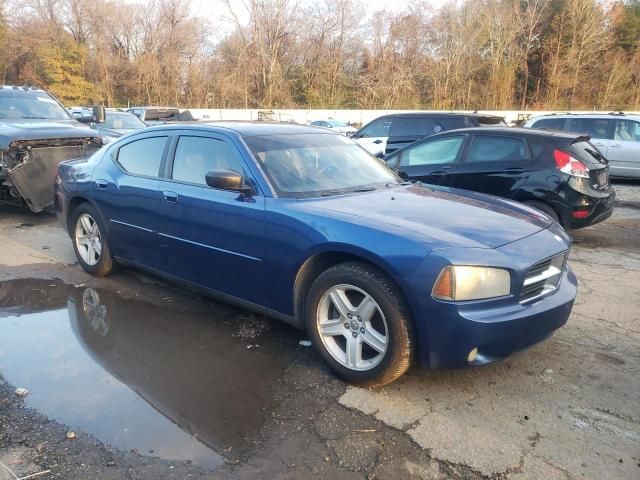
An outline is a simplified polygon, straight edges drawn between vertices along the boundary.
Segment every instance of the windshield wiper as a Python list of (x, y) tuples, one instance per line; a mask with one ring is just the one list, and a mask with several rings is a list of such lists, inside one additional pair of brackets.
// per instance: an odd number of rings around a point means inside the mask
[(409, 181), (405, 181), (403, 182), (392, 183), (388, 183), (384, 186), (388, 188), (410, 185), (413, 183)]
[(361, 188), (353, 189), (331, 190), (322, 191), (320, 195), (324, 197), (343, 194), (352, 193), (367, 192), (376, 190), (376, 187), (363, 187)]

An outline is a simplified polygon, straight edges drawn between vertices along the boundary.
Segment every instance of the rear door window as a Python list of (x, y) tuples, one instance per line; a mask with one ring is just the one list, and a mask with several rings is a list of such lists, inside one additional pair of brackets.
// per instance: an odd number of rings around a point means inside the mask
[(465, 116), (456, 117), (432, 118), (430, 120), (433, 125), (433, 129), (434, 133), (439, 133), (439, 132), (468, 127), (472, 127), (473, 126), (469, 118)]
[(532, 127), (541, 129), (562, 130), (564, 125), (565, 119), (563, 118), (544, 118), (533, 123)]
[(428, 122), (426, 117), (395, 117), (392, 122), (389, 136), (394, 137), (422, 137), (430, 135), (434, 133), (432, 127)]
[(614, 120), (606, 118), (569, 118), (566, 130), (578, 133), (588, 133), (593, 139), (613, 139), (615, 125), (614, 124)]
[(464, 135), (444, 138), (429, 141), (408, 149), (402, 152), (399, 165), (401, 166), (408, 167), (454, 163), (457, 158), (464, 140)]
[(125, 171), (132, 174), (153, 177), (158, 177), (168, 136), (158, 136), (145, 138), (133, 141), (124, 145), (119, 148), (117, 156), (117, 161)]
[(358, 137), (365, 138), (388, 137), (391, 128), (392, 122), (392, 118), (382, 118), (376, 120), (364, 127), (360, 131)]
[(466, 158), (466, 162), (489, 162), (512, 161), (523, 161), (529, 159), (529, 154), (527, 146), (523, 139), (504, 136), (477, 135), (474, 138)]
[(615, 125), (614, 140), (623, 141), (629, 141), (640, 142), (640, 122), (635, 121), (631, 120), (616, 120)]

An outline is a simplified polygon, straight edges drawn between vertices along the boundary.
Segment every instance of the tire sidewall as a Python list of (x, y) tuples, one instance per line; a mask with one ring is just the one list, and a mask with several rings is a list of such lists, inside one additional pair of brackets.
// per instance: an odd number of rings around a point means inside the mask
[[(76, 208), (73, 213), (71, 229), (72, 244), (78, 261), (83, 269), (90, 274), (100, 276), (104, 275), (111, 270), (112, 262), (110, 249), (105, 228), (99, 216), (94, 208), (89, 203), (83, 203)], [(100, 238), (102, 245), (101, 255), (99, 261), (94, 265), (90, 265), (85, 262), (80, 255), (76, 241), (76, 231), (78, 218), (83, 214), (89, 214), (97, 224), (100, 232)]]
[[(401, 350), (405, 339), (409, 320), (392, 286), (382, 278), (366, 269), (359, 268), (354, 265), (344, 264), (329, 269), (322, 273), (313, 283), (308, 292), (305, 305), (305, 322), (307, 331), (316, 350), (333, 371), (341, 378), (350, 382), (358, 384), (377, 383), (377, 379), (385, 376), (394, 366), (395, 359), (402, 354)], [(330, 288), (339, 284), (350, 284), (361, 289), (371, 296), (377, 302), (385, 317), (387, 327), (388, 345), (384, 357), (380, 363), (369, 370), (363, 371), (352, 370), (340, 364), (326, 349), (317, 328), (317, 311), (320, 300), (325, 292)], [(363, 270), (370, 275), (362, 275)]]

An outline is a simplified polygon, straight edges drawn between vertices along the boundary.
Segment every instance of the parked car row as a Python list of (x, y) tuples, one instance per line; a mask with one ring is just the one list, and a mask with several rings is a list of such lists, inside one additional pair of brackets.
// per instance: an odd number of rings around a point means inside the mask
[[(90, 117), (80, 117), (91, 129), (78, 122), (53, 98), (41, 90), (15, 87), (0, 89), (0, 124), (10, 117), (14, 129), (2, 152), (2, 188), (33, 208), (36, 204), (27, 186), (53, 190), (56, 211), (83, 269), (96, 276), (108, 275), (117, 264), (143, 269), (202, 293), (306, 329), (319, 354), (339, 377), (361, 385), (381, 385), (399, 378), (413, 363), (432, 368), (475, 366), (497, 361), (545, 339), (568, 320), (577, 291), (577, 281), (567, 263), (571, 240), (566, 230), (605, 219), (612, 211), (615, 194), (609, 183), (607, 160), (586, 135), (534, 129), (508, 129), (499, 117), (464, 114), (399, 114), (378, 118), (349, 137), (331, 128), (267, 122), (164, 123), (119, 136), (103, 147), (97, 129), (117, 133), (125, 129), (118, 116), (129, 114), (95, 107)], [(379, 138), (384, 160), (373, 157), (360, 142)], [(44, 193), (37, 206), (46, 207)], [(46, 158), (43, 174), (38, 162)]]

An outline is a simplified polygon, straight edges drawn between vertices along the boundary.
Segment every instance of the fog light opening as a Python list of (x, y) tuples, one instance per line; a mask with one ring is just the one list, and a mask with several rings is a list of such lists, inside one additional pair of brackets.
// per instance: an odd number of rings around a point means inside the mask
[(476, 359), (478, 355), (478, 348), (476, 347), (469, 352), (467, 359), (469, 364), (473, 363)]

